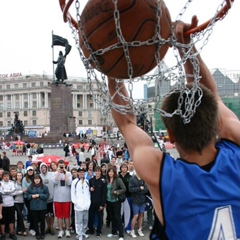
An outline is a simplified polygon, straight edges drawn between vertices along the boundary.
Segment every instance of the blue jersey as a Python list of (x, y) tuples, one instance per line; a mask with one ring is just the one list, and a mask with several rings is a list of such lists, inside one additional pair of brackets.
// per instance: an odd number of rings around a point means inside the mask
[(216, 145), (218, 152), (214, 163), (209, 172), (202, 169), (196, 164), (189, 163), (181, 159), (174, 160), (171, 156), (166, 155), (163, 160), (162, 170), (160, 182), (160, 188), (164, 220), (165, 233), (170, 240), (218, 240), (222, 239), (229, 240), (233, 240), (240, 239), (240, 147), (230, 141), (224, 140), (220, 140)]

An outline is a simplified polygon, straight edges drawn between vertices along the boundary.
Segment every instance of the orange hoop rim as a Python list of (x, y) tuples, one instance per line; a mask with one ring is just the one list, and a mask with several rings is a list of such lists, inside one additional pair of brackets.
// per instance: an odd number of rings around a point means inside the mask
[(71, 22), (76, 29), (78, 30), (78, 24), (75, 20), (69, 13), (68, 11), (70, 7), (74, 0), (70, 0), (66, 3), (68, 4), (66, 4), (65, 0), (59, 0), (59, 2), (61, 9), (63, 13), (63, 18), (64, 22), (67, 22), (68, 20), (68, 15), (70, 18)]
[[(214, 19), (212, 18), (202, 24), (189, 30), (184, 33), (185, 36), (190, 36), (190, 35), (195, 33), (200, 32), (207, 28), (207, 27), (211, 22)], [(216, 21), (220, 20), (228, 11), (232, 6), (234, 1), (235, 0), (226, 0), (226, 3), (219, 12), (216, 17), (215, 20)]]
[[(68, 20), (68, 15), (70, 18), (71, 22), (76, 29), (78, 30), (78, 24), (74, 18), (70, 15), (68, 11), (74, 0), (69, 0), (66, 5), (66, 1), (64, 0), (59, 0), (59, 2), (61, 9), (63, 13), (63, 18), (64, 22), (67, 22)], [(211, 22), (214, 19), (212, 18), (202, 24), (189, 30), (185, 32), (185, 36), (190, 36), (190, 35), (195, 33), (200, 32), (207, 28), (207, 27)], [(228, 11), (232, 6), (234, 2), (234, 0), (225, 0), (226, 2), (224, 6), (222, 8), (217, 15), (215, 19), (215, 22), (221, 19)]]

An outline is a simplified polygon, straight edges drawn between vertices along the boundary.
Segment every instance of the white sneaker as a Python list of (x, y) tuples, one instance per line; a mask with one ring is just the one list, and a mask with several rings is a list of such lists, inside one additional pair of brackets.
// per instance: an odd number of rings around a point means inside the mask
[(30, 235), (35, 236), (36, 234), (35, 230), (31, 229), (29, 232)]
[(132, 238), (136, 238), (137, 237), (134, 230), (133, 229), (130, 233), (130, 235)]
[(124, 238), (122, 237), (120, 237), (119, 240), (124, 240)]
[(152, 230), (154, 228), (151, 226), (149, 226), (149, 230)]
[(71, 237), (70, 232), (71, 231), (67, 230), (65, 232), (66, 238), (70, 238)]
[(89, 238), (90, 236), (90, 234), (83, 233), (83, 235), (82, 233), (83, 238)]
[(118, 236), (116, 235), (111, 233), (106, 236), (109, 238)]
[(62, 238), (64, 234), (64, 231), (62, 230), (60, 230), (58, 234), (58, 238)]
[(143, 237), (144, 235), (142, 231), (142, 229), (138, 229), (137, 231), (139, 236)]

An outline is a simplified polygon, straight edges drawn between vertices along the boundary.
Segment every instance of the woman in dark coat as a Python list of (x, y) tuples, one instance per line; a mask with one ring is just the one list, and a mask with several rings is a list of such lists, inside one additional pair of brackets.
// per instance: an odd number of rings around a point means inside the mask
[[(30, 207), (31, 215), (34, 216), (33, 221), (34, 230), (35, 230), (37, 239), (44, 239), (45, 237), (45, 216), (47, 208), (47, 200), (49, 197), (49, 191), (47, 186), (43, 184), (42, 178), (39, 174), (35, 174), (33, 178), (33, 180), (32, 184), (28, 187), (27, 192), (27, 197), (30, 202)], [(40, 232), (38, 224), (40, 221)]]

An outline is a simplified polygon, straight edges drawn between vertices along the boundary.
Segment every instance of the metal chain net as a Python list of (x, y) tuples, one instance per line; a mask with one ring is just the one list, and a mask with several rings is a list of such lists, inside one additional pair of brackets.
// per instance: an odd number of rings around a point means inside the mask
[[(217, 19), (217, 15), (224, 5), (225, 0), (219, 5), (208, 27), (200, 32), (190, 35), (190, 44), (182, 44), (177, 41), (174, 35), (174, 25), (171, 30), (172, 33), (168, 39), (163, 39), (160, 34), (161, 25), (157, 24), (154, 36), (146, 41), (142, 42), (138, 41), (126, 42), (122, 34), (120, 23), (120, 14), (118, 10), (117, 4), (119, 0), (112, 0), (114, 7), (114, 17), (117, 36), (119, 42), (106, 48), (93, 52), (89, 45), (86, 37), (82, 28), (80, 10), (80, 2), (77, 0), (75, 2), (76, 14), (79, 30), (75, 29), (71, 22), (70, 16), (68, 16), (68, 21), (74, 39), (82, 61), (86, 70), (89, 86), (89, 90), (92, 95), (95, 102), (100, 106), (101, 110), (104, 115), (112, 108), (123, 114), (132, 113), (140, 114), (141, 113), (147, 113), (151, 111), (158, 111), (162, 116), (171, 117), (175, 114), (180, 115), (183, 119), (184, 123), (188, 123), (191, 119), (200, 103), (201, 103), (202, 93), (199, 83), (200, 80), (197, 56), (208, 42), (209, 38), (213, 31), (213, 27)], [(129, 93), (129, 97), (126, 97), (121, 94), (121, 89), (117, 87), (114, 95), (119, 95), (126, 103), (126, 105), (118, 105), (111, 101), (113, 97), (109, 95), (106, 76), (98, 71), (98, 62), (96, 57), (114, 49), (119, 48), (120, 45), (123, 49), (128, 68), (128, 80), (114, 79), (118, 82), (124, 81)], [(173, 48), (168, 50), (168, 55), (171, 50), (176, 61), (173, 66), (164, 68), (160, 60), (159, 49), (155, 53), (156, 66), (153, 73), (147, 74), (140, 77), (133, 78), (133, 68), (129, 53), (129, 47), (136, 47), (147, 45), (158, 44), (159, 48), (166, 43), (170, 44)], [(134, 84), (139, 81), (143, 81), (148, 84), (154, 82), (157, 90), (155, 96), (149, 99), (133, 99)], [(178, 102), (178, 107), (173, 113), (168, 113), (160, 109), (160, 103), (164, 98), (177, 91), (181, 93)], [(160, 91), (163, 81), (172, 81), (177, 83), (176, 87), (173, 91), (160, 94)], [(80, 48), (78, 34), (80, 30), (82, 34), (84, 43), (90, 55), (87, 59)], [(193, 74), (186, 76), (183, 65), (189, 59), (193, 67)], [(184, 7), (177, 16), (176, 21), (180, 21), (186, 10), (193, 0), (188, 0)], [(185, 83), (187, 77), (193, 78), (193, 89), (187, 89)], [(160, 24), (161, 13), (160, 0), (158, 0), (156, 13), (158, 21)], [(181, 112), (182, 104), (185, 104), (185, 112)], [(182, 57), (180, 58), (178, 49), (181, 49)], [(94, 62), (96, 70), (93, 68), (90, 62)], [(188, 97), (183, 100), (183, 93)], [(194, 49), (198, 43), (197, 52)], [(198, 100), (194, 100), (197, 94)], [(152, 105), (156, 106), (153, 108), (148, 106)], [(226, 16), (224, 14), (220, 20)]]

